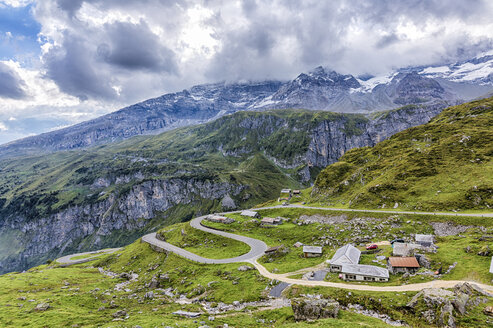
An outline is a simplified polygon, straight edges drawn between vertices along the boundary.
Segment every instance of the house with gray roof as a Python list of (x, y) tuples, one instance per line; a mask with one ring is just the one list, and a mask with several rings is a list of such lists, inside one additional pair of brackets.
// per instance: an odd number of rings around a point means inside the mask
[(420, 244), (406, 243), (399, 243), (397, 242), (393, 244), (392, 253), (393, 256), (406, 257), (410, 256), (414, 254), (414, 250), (419, 249), (422, 247)]
[(304, 256), (305, 258), (310, 257), (318, 257), (322, 255), (322, 247), (318, 246), (305, 246), (307, 245), (303, 246), (303, 250)]
[(260, 216), (257, 212), (249, 210), (245, 210), (240, 213), (242, 214), (240, 215), (249, 217), (254, 218), (260, 218)]
[(350, 244), (348, 244), (338, 249), (330, 261), (330, 268), (329, 268), (331, 272), (341, 272), (343, 264), (358, 264), (360, 259), (361, 251), (355, 247)]
[(340, 275), (341, 278), (347, 281), (367, 281), (384, 282), (389, 280), (389, 272), (387, 269), (380, 267), (371, 265), (351, 264), (343, 264)]
[(415, 238), (416, 243), (420, 244), (421, 246), (428, 247), (432, 246), (434, 242), (434, 238), (433, 235), (427, 234), (417, 234), (416, 233)]
[(493, 255), (492, 257), (490, 267), (489, 272), (493, 274)]

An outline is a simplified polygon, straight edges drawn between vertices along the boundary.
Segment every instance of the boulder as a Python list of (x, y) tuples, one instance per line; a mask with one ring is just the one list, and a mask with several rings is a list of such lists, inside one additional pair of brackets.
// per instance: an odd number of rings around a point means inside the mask
[(127, 315), (126, 311), (122, 310), (120, 310), (116, 312), (111, 315), (115, 318), (119, 318), (124, 317)]
[(419, 254), (415, 254), (415, 256), (420, 266), (425, 268), (430, 269), (431, 268), (431, 264), (429, 260), (427, 259), (425, 255)]
[(455, 320), (453, 314), (453, 307), (450, 301), (448, 302), (447, 302), (442, 306), (440, 316), (438, 322), (437, 322), (439, 327), (443, 327), (454, 328), (456, 327)]
[(489, 316), (493, 317), (493, 306), (487, 306), (483, 311), (483, 313)]
[(246, 271), (253, 270), (254, 268), (250, 266), (246, 265), (243, 265), (239, 267), (238, 270), (239, 271)]
[(120, 274), (119, 277), (119, 278), (127, 280), (131, 280), (132, 279), (132, 275), (128, 273), (124, 272)]
[[(493, 295), (483, 290), (475, 284), (467, 283), (462, 283), (455, 286), (453, 292), (442, 288), (430, 288), (424, 289), (415, 295), (407, 305), (416, 315), (420, 315), (430, 324), (440, 327), (456, 327), (456, 316), (461, 315), (465, 315), (469, 309), (473, 308), (483, 302), (487, 302), (488, 298), (482, 296), (492, 297)], [(429, 309), (423, 312), (419, 310), (424, 308)]]
[(340, 306), (338, 302), (334, 300), (330, 299), (304, 298), (296, 298), (291, 300), (291, 304), (294, 314), (295, 320), (300, 321), (315, 320), (325, 318), (337, 318)]
[(456, 311), (462, 315), (466, 313), (467, 309), (466, 310), (467, 303), (469, 299), (469, 295), (464, 293), (459, 293), (456, 298), (452, 300), (452, 304)]
[(48, 303), (41, 303), (37, 304), (34, 310), (39, 312), (48, 310), (50, 308), (50, 304)]
[(155, 275), (151, 280), (149, 284), (149, 288), (152, 289), (158, 288), (160, 285), (159, 281), (157, 279)]
[(478, 253), (478, 255), (483, 256), (488, 256), (492, 255), (492, 253), (488, 245), (484, 246), (483, 246)]

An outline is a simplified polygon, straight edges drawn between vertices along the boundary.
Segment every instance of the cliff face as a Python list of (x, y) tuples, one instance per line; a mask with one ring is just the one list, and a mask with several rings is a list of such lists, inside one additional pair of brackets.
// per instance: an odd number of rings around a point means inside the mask
[[(186, 205), (195, 202), (203, 202), (207, 200), (220, 200), (230, 195), (234, 197), (239, 195), (245, 186), (223, 183), (218, 183), (207, 181), (172, 179), (163, 180), (146, 181), (134, 186), (127, 194), (117, 197), (110, 195), (106, 200), (92, 204), (71, 207), (56, 214), (35, 220), (28, 221), (20, 215), (8, 218), (0, 225), (0, 237), (17, 232), (21, 232), (24, 249), (15, 255), (4, 258), (0, 261), (0, 273), (24, 268), (41, 263), (47, 259), (57, 257), (70, 251), (98, 249), (115, 243), (106, 239), (116, 232), (124, 235), (132, 232), (145, 231), (152, 227), (153, 219), (160, 219), (178, 222), (162, 214), (179, 204)], [(125, 238), (116, 238), (116, 244), (125, 242)]]
[[(63, 167), (71, 168), (64, 174), (72, 178), (63, 189), (86, 188), (90, 194), (78, 203), (71, 203), (48, 215), (41, 214), (28, 216), (22, 209), (28, 206), (35, 207), (42, 203), (26, 203), (0, 217), (0, 240), (13, 240), (17, 247), (9, 247), (0, 243), (0, 272), (24, 269), (65, 254), (111, 246), (120, 246), (135, 239), (145, 232), (155, 230), (158, 226), (188, 219), (193, 215), (244, 206), (246, 201), (263, 201), (273, 198), (278, 189), (294, 177), (306, 185), (316, 177), (310, 176), (310, 168), (323, 168), (336, 161), (348, 150), (356, 147), (371, 146), (404, 129), (427, 122), (441, 110), (440, 106), (430, 107), (409, 107), (368, 117), (325, 113), (290, 111), (281, 112), (239, 113), (202, 126), (189, 128), (178, 134), (169, 133), (148, 138), (147, 143), (132, 145), (116, 153), (115, 157), (102, 164), (108, 169), (102, 170), (100, 164), (81, 161), (78, 155), (64, 163)], [(126, 166), (144, 163), (133, 174), (120, 176), (115, 174), (120, 168), (111, 169), (115, 158), (131, 159)], [(178, 163), (189, 177), (178, 176), (166, 178), (156, 177), (163, 174), (163, 162)], [(40, 171), (37, 175), (52, 175), (57, 166), (49, 171)], [(32, 188), (28, 187), (16, 197), (25, 196)], [(100, 158), (97, 148), (89, 158)], [(81, 174), (92, 174), (90, 179), (80, 179)], [(43, 202), (60, 203), (60, 198)], [(285, 174), (278, 168), (292, 170)], [(50, 166), (43, 162), (36, 167)], [(242, 167), (239, 173), (233, 168)], [(217, 162), (218, 153), (223, 157)], [(208, 173), (200, 178), (200, 172)], [(126, 188), (123, 193), (119, 187)], [(179, 208), (186, 208), (185, 213)]]
[(373, 146), (379, 142), (384, 140), (396, 133), (411, 127), (427, 123), (432, 118), (440, 112), (442, 108), (440, 105), (426, 108), (419, 107), (399, 110), (389, 112), (368, 121), (359, 123), (354, 126), (352, 131), (348, 131), (343, 121), (326, 121), (317, 126), (312, 132), (310, 144), (304, 158), (307, 165), (311, 167), (325, 167), (330, 164), (334, 163), (348, 150), (361, 147), (369, 146)]

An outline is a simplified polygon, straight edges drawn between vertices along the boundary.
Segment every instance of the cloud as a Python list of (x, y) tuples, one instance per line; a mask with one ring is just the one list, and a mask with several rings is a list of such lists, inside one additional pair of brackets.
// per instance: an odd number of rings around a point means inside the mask
[(90, 98), (97, 98), (108, 99), (116, 96), (115, 90), (111, 87), (109, 78), (108, 79), (94, 68), (93, 56), (90, 51), (92, 45), (84, 40), (75, 35), (71, 35), (69, 31), (64, 34), (64, 43), (60, 46), (53, 46), (43, 57), (47, 70), (47, 76), (54, 81), (60, 88), (64, 92), (77, 97), (82, 100), (86, 100)]
[[(16, 115), (32, 116), (51, 115), (70, 115), (69, 123), (81, 120), (149, 98), (176, 91), (201, 83), (225, 81), (274, 79), (287, 80), (322, 64), (342, 73), (359, 74), (384, 74), (395, 68), (416, 65), (437, 64), (470, 58), (480, 52), (493, 49), (493, 2), (485, 0), (383, 0), (370, 2), (363, 0), (304, 1), (258, 0), (207, 0), (203, 1), (183, 0), (32, 0), (32, 13), (41, 28), (33, 34), (39, 35), (40, 51), (26, 61), (21, 53), (10, 58), (18, 65), (9, 65), (27, 84), (6, 84), (17, 86), (17, 99), (10, 98), (0, 112), (12, 112), (17, 107)], [(30, 4), (28, 0), (8, 0), (11, 5)], [(22, 93), (29, 94), (32, 98), (22, 98)]]
[(0, 62), (0, 98), (19, 99), (23, 99), (27, 97), (27, 93), (24, 89), (25, 87), (25, 83), (17, 73), (4, 63)]
[(106, 63), (117, 66), (124, 69), (137, 70), (141, 69), (150, 70), (161, 72), (176, 73), (177, 67), (175, 60), (175, 53), (161, 43), (157, 35), (150, 30), (146, 22), (141, 20), (138, 24), (126, 22), (116, 22), (112, 24), (105, 24), (105, 33), (109, 43), (101, 43), (97, 49), (98, 54)]

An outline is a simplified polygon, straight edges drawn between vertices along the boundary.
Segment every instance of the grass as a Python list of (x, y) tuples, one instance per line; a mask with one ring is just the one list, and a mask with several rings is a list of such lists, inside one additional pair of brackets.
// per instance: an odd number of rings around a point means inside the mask
[(493, 152), (493, 133), (490, 127), (493, 125), (493, 97), (449, 108), (444, 111), (427, 124), (400, 132), (371, 148), (367, 147), (350, 150), (336, 163), (329, 166), (320, 173), (313, 188), (312, 197), (316, 201), (357, 208), (392, 208), (396, 205), (401, 210), (469, 210), (488, 211), (493, 205), (493, 164), (491, 160)]
[[(460, 217), (409, 215), (396, 215), (381, 213), (369, 214), (361, 213), (292, 208), (280, 208), (269, 210), (258, 210), (259, 214), (263, 216), (275, 217), (279, 216), (289, 219), (281, 225), (267, 228), (259, 225), (258, 221), (235, 214), (227, 215), (237, 221), (228, 225), (210, 222), (204, 223), (212, 227), (262, 240), (269, 246), (283, 245), (290, 250), (274, 255), (265, 255), (258, 261), (273, 273), (290, 273), (304, 268), (316, 266), (323, 263), (332, 257), (336, 249), (346, 243), (354, 243), (358, 236), (371, 235), (371, 242), (390, 240), (398, 237), (413, 241), (412, 233), (433, 233), (432, 222), (450, 222), (456, 224), (471, 225), (476, 227), (462, 233), (463, 237), (439, 237), (437, 243), (439, 247), (437, 252), (425, 254), (432, 263), (431, 271), (435, 271), (442, 267), (444, 271), (455, 262), (459, 263), (449, 274), (445, 275), (440, 279), (453, 280), (469, 279), (490, 285), (493, 275), (488, 272), (490, 257), (477, 255), (480, 249), (488, 246), (493, 250), (493, 243), (487, 240), (479, 241), (480, 237), (486, 234), (493, 234), (492, 221), (476, 217)], [(424, 275), (416, 275), (405, 278), (401, 274), (390, 276), (389, 282), (353, 282), (357, 284), (363, 284), (383, 286), (388, 285), (396, 285), (425, 282), (432, 280), (434, 276)], [(337, 217), (343, 216), (348, 220), (343, 224), (318, 224), (298, 225), (300, 216), (316, 214)], [(331, 241), (330, 245), (323, 245), (323, 257), (314, 258), (303, 258), (302, 249), (291, 246), (298, 241), (312, 245), (322, 245), (327, 241)], [(380, 246), (381, 252), (373, 254), (362, 254), (359, 263), (386, 267), (386, 261), (381, 261), (380, 264), (373, 262), (377, 255), (391, 256), (393, 249), (389, 246)], [(329, 274), (325, 280), (336, 282), (341, 282), (337, 274)], [(472, 253), (466, 253), (465, 248), (471, 246)], [(355, 229), (360, 229), (360, 233), (355, 233)], [(383, 226), (377, 230), (376, 226)], [(427, 270), (422, 267), (421, 272)], [(359, 248), (364, 251), (364, 246)]]
[(192, 228), (188, 222), (186, 223), (177, 224), (163, 229), (158, 232), (161, 237), (166, 241), (198, 255), (208, 258), (217, 259), (236, 257), (249, 252), (250, 248), (247, 244), (221, 236), (211, 234)]
[[(173, 288), (176, 295), (185, 295), (200, 302), (225, 303), (253, 301), (265, 299), (272, 282), (263, 277), (255, 270), (239, 271), (238, 267), (245, 264), (210, 265), (195, 263), (172, 254), (154, 252), (146, 243), (137, 241), (117, 253), (100, 255), (94, 262), (64, 268), (45, 265), (34, 268), (24, 273), (13, 273), (0, 276), (0, 326), (11, 327), (31, 326), (35, 327), (52, 326), (106, 327), (115, 326), (154, 326), (178, 324), (182, 327), (197, 327), (196, 319), (185, 319), (171, 314), (177, 310), (200, 311), (201, 307), (196, 303), (181, 305), (154, 290), (157, 296), (151, 300), (144, 299), (147, 284), (153, 279), (157, 279), (162, 289)], [(312, 224), (298, 226), (300, 209), (279, 209), (258, 212), (263, 215), (288, 217), (289, 221), (273, 228), (263, 228), (248, 218), (244, 218), (237, 214), (230, 215), (237, 221), (230, 225), (219, 225), (227, 230), (265, 240), (270, 246), (279, 243), (279, 239), (288, 246), (295, 240), (318, 242), (323, 235), (331, 234), (331, 240), (343, 241), (351, 236), (351, 226), (339, 224), (332, 225)], [(290, 307), (270, 310), (249, 308), (239, 312), (231, 312), (215, 316), (214, 322), (209, 322), (207, 314), (198, 319), (214, 326), (225, 324), (244, 327), (355, 327), (388, 327), (383, 321), (347, 311), (341, 311), (337, 319), (324, 319), (309, 323), (295, 321)], [(461, 279), (466, 278), (488, 283), (493, 277), (486, 272), (489, 259), (475, 254), (487, 245), (493, 247), (489, 241), (480, 241), (479, 237), (493, 232), (492, 228), (473, 228), (464, 233), (464, 237), (440, 237), (437, 242), (438, 252), (429, 256), (434, 269), (458, 259), (462, 260), (451, 273), (441, 279)], [(361, 304), (367, 308), (388, 315), (395, 320), (404, 320), (413, 327), (425, 327), (423, 320), (407, 310), (405, 306), (415, 293), (411, 292), (396, 293), (348, 291), (330, 288), (292, 286), (287, 292), (288, 297), (296, 297), (302, 294), (319, 294), (336, 299), (343, 305), (352, 304)], [(197, 242), (211, 244), (211, 248), (204, 248), (201, 255), (216, 254), (222, 249), (236, 250), (240, 253), (241, 244), (222, 246), (222, 241), (209, 234), (193, 229), (186, 223), (178, 223), (159, 232), (175, 244), (192, 243), (189, 249), (200, 250)], [(381, 224), (385, 226), (375, 239), (382, 240), (386, 233), (398, 230), (405, 236), (412, 232), (427, 232), (431, 229), (421, 216), (383, 217), (357, 223), (364, 234), (373, 233), (373, 226)], [(299, 257), (301, 250), (292, 248), (288, 254), (271, 262), (261, 259), (270, 270), (277, 268), (281, 272), (290, 272), (317, 264), (334, 254), (335, 247), (325, 247), (323, 258), (306, 259)], [(492, 300), (473, 309), (465, 316), (459, 316), (458, 321), (463, 327), (486, 326), (486, 317), (481, 311), (485, 305), (493, 304)], [(94, 267), (102, 267), (113, 272), (133, 272), (138, 274), (138, 279), (125, 287), (130, 291), (114, 291), (115, 285), (126, 280), (101, 275)], [(422, 282), (419, 277), (404, 278), (398, 274), (388, 283), (372, 283), (380, 286), (404, 283)], [(112, 313), (125, 308), (129, 316), (125, 321), (113, 323)], [(40, 302), (50, 302), (51, 308), (44, 312), (36, 312), (32, 309)], [(376, 254), (363, 254), (360, 263), (374, 264), (372, 260)], [(361, 218), (353, 213), (344, 213), (350, 222)], [(389, 220), (397, 227), (391, 228), (380, 222), (382, 218)], [(379, 254), (390, 255), (391, 247), (383, 246)], [(108, 305), (112, 300), (118, 304), (118, 308), (109, 309)], [(339, 281), (336, 274), (329, 274), (328, 280)], [(473, 252), (465, 253), (468, 245)], [(309, 211), (310, 216), (318, 211)], [(301, 278), (300, 273), (292, 278)], [(347, 231), (339, 232), (344, 226)], [(325, 215), (335, 215), (319, 211)]]

